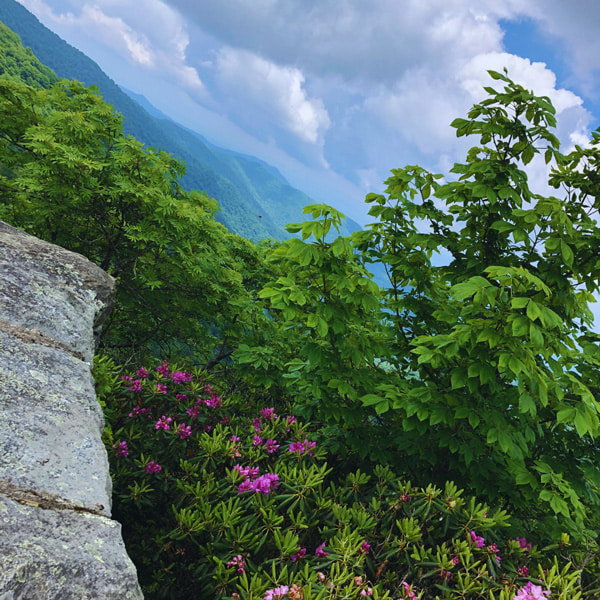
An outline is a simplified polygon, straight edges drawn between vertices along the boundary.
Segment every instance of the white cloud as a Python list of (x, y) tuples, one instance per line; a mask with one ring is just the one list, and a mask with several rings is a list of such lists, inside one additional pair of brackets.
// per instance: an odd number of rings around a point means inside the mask
[(483, 89), (484, 85), (498, 88), (497, 81), (491, 84), (487, 70), (493, 70), (502, 72), (503, 68), (507, 68), (509, 77), (515, 82), (539, 95), (548, 96), (556, 109), (558, 115), (567, 109), (583, 105), (583, 100), (575, 94), (569, 90), (556, 88), (556, 76), (545, 63), (537, 62), (532, 63), (529, 59), (502, 52), (492, 52), (484, 54), (479, 54), (465, 64), (460, 73), (463, 87), (468, 91), (474, 101), (481, 99), (486, 93)]
[(330, 127), (329, 117), (321, 99), (309, 97), (304, 85), (306, 79), (298, 68), (278, 65), (252, 53), (225, 47), (218, 52), (216, 66), (219, 83), (239, 100), (250, 103), (253, 109), (266, 113), (282, 127), (290, 131), (303, 141), (315, 144), (322, 144), (324, 132)]
[(67, 0), (68, 9), (59, 10), (54, 8), (51, 0), (19, 0), (25, 7), (36, 15), (43, 23), (57, 31), (61, 36), (82, 49), (102, 66), (102, 53), (98, 53), (98, 45), (107, 47), (134, 67), (161, 74), (190, 90), (203, 91), (204, 87), (197, 70), (187, 64), (186, 50), (189, 44), (189, 38), (180, 15), (159, 0), (96, 0), (92, 3), (72, 0)]

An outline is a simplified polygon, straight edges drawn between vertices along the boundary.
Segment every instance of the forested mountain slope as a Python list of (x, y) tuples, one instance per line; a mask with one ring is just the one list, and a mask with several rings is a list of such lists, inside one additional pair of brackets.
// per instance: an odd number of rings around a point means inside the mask
[[(103, 98), (124, 115), (124, 131), (145, 143), (167, 151), (185, 162), (188, 171), (181, 183), (188, 190), (195, 189), (204, 191), (219, 202), (221, 211), (217, 218), (231, 231), (252, 239), (289, 237), (283, 226), (289, 222), (301, 220), (302, 207), (314, 202), (311, 197), (292, 187), (271, 168), (266, 168), (260, 161), (221, 149), (206, 142), (202, 138), (169, 120), (155, 118), (130, 97), (100, 69), (96, 63), (64, 41), (44, 26), (20, 4), (13, 0), (3, 0), (0, 4), (0, 20), (20, 36), (24, 46), (29, 47), (41, 62), (49, 67), (61, 78), (76, 79), (87, 85), (99, 85)], [(360, 228), (355, 222), (347, 221), (345, 226), (351, 230)]]

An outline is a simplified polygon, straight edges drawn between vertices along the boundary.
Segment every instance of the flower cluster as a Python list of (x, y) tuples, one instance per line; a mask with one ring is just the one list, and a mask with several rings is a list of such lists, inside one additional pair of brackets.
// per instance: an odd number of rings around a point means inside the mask
[(237, 574), (240, 575), (245, 572), (245, 562), (241, 555), (237, 555), (230, 561), (225, 565), (228, 567), (235, 567)]
[(242, 467), (239, 465), (235, 465), (233, 469), (239, 472), (243, 479), (242, 483), (238, 486), (238, 494), (249, 492), (261, 493), (265, 495), (276, 489), (279, 483), (279, 475), (272, 473), (267, 473), (259, 477), (259, 467)]
[(529, 582), (518, 591), (518, 593), (511, 600), (544, 600), (550, 596), (551, 592), (547, 590), (544, 590), (541, 586), (535, 585), (531, 582)]
[(316, 447), (316, 442), (305, 439), (303, 442), (299, 441), (291, 443), (289, 447), (289, 451), (298, 455), (301, 455), (305, 453), (309, 456), (312, 456), (313, 454), (312, 450)]
[(277, 587), (273, 589), (267, 590), (264, 597), (264, 600), (278, 600), (283, 598), (287, 595), (289, 591), (289, 587), (285, 585)]
[[(130, 506), (148, 511), (154, 543), (160, 543), (151, 561), (152, 570), (144, 562), (150, 542), (139, 543), (147, 533), (140, 523), (132, 546), (148, 584), (163, 589), (178, 589), (178, 574), (200, 565), (196, 546), (186, 540), (213, 548), (214, 564), (201, 563), (206, 572), (213, 568), (210, 580), (194, 584), (196, 597), (239, 597), (246, 580), (268, 600), (306, 600), (307, 595), (324, 593), (331, 597), (367, 598), (391, 593), (398, 600), (416, 600), (429, 597), (441, 586), (454, 589), (466, 573), (482, 591), (504, 592), (510, 600), (549, 600), (550, 593), (537, 580), (524, 584), (530, 575), (527, 563), (537, 553), (524, 537), (501, 542), (502, 536), (493, 532), (487, 507), (470, 509), (452, 483), (443, 490), (415, 488), (399, 478), (392, 468), (380, 466), (376, 475), (383, 505), (389, 497), (387, 508), (374, 517), (370, 500), (361, 495), (371, 474), (340, 473), (322, 460), (327, 452), (314, 428), (277, 409), (249, 403), (241, 394), (223, 401), (220, 394), (201, 377), (163, 362), (156, 370), (140, 367), (134, 377), (126, 377), (109, 415), (120, 412), (120, 422), (111, 422), (110, 457), (114, 471), (117, 508), (134, 521)], [(402, 579), (406, 566), (400, 558), (408, 553), (422, 556), (427, 565), (436, 565), (425, 579), (412, 571), (410, 584)], [(285, 544), (285, 572), (267, 574), (264, 565), (281, 559), (281, 540), (291, 532), (295, 539), (291, 546)], [(434, 536), (442, 519), (451, 519), (450, 531), (463, 531), (460, 535), (439, 533), (440, 544), (430, 547), (421, 534), (428, 530)], [(334, 507), (334, 528), (315, 518), (322, 504)], [(339, 571), (340, 555), (350, 549), (356, 562), (343, 574)], [(479, 534), (484, 522), (495, 542), (490, 544)], [(438, 494), (441, 501), (433, 504), (428, 516), (420, 509)], [(384, 550), (387, 543), (404, 550), (391, 557)], [(212, 547), (215, 531), (225, 543)], [(374, 522), (373, 528), (361, 529), (359, 522)], [(551, 589), (561, 593), (554, 582)]]

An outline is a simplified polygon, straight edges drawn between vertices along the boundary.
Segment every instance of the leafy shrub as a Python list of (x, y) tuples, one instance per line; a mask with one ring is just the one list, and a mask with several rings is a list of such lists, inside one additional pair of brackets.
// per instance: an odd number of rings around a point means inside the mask
[(581, 598), (577, 585), (578, 572), (543, 553), (524, 538), (508, 536), (509, 516), (502, 510), (493, 511), (449, 482), (442, 487), (414, 487), (388, 466), (376, 465), (371, 472), (346, 471), (341, 457), (325, 455), (322, 432), (288, 414), (284, 403), (243, 390), (223, 396), (203, 371), (187, 372), (164, 362), (155, 369), (140, 368), (135, 374), (117, 379), (115, 364), (106, 359), (97, 361), (96, 373), (107, 420), (105, 440), (109, 453), (114, 486), (114, 517), (123, 524), (123, 534), (148, 598), (304, 599), (341, 598), (493, 598), (504, 600), (546, 597), (543, 590), (552, 591), (552, 599)]

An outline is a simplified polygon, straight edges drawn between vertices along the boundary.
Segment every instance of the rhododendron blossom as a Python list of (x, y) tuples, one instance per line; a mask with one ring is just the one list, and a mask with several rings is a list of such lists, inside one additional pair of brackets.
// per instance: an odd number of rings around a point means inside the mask
[(277, 600), (285, 597), (289, 590), (289, 586), (283, 585), (270, 590), (267, 590), (264, 597), (264, 600)]
[(152, 460), (147, 464), (145, 468), (145, 472), (148, 474), (155, 474), (159, 473), (162, 469), (162, 468), (159, 464)]
[(470, 541), (474, 543), (476, 548), (483, 548), (485, 545), (485, 540), (483, 537), (479, 536), (476, 535), (475, 531), (471, 531), (469, 535), (469, 537)]
[(156, 421), (155, 428), (157, 430), (161, 429), (164, 430), (170, 430), (170, 425), (173, 420), (171, 417), (167, 417), (163, 414), (157, 422)]
[(524, 586), (522, 587), (512, 599), (513, 600), (544, 600), (550, 596), (551, 592), (547, 590), (543, 590), (542, 586), (535, 585), (531, 582), (529, 582)]
[(191, 435), (191, 426), (186, 426), (185, 422), (179, 426), (178, 430), (179, 438), (182, 439), (186, 439), (190, 437)]

